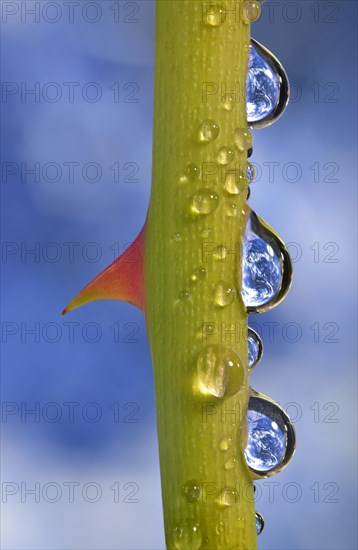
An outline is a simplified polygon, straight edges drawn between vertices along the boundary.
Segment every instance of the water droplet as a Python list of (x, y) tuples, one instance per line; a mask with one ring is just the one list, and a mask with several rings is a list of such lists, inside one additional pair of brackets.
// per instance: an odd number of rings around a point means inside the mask
[(179, 300), (184, 302), (189, 301), (190, 297), (190, 292), (187, 290), (182, 290), (179, 294), (178, 299), (179, 297)]
[(238, 457), (234, 456), (232, 457), (226, 461), (225, 465), (224, 465), (226, 470), (232, 469), (236, 467), (239, 463), (239, 461)]
[(254, 181), (255, 173), (254, 167), (251, 163), (247, 163), (247, 169), (246, 173), (247, 181), (248, 184), (252, 183), (253, 179)]
[(226, 165), (230, 163), (234, 158), (234, 152), (231, 148), (224, 146), (219, 150), (217, 158), (219, 163), (223, 165)]
[(201, 488), (199, 483), (195, 480), (188, 480), (182, 487), (182, 495), (187, 501), (191, 503), (195, 502), (200, 499), (201, 493)]
[(227, 487), (223, 487), (220, 494), (220, 501), (219, 501), (222, 506), (231, 506), (235, 504), (239, 501), (239, 496), (238, 492), (235, 488)]
[(245, 370), (241, 360), (234, 350), (227, 346), (219, 344), (215, 344), (206, 346), (199, 354), (197, 362), (197, 367), (200, 386), (203, 393), (213, 395), (220, 398), (236, 394), (242, 388), (245, 377)]
[(210, 214), (216, 210), (219, 204), (219, 198), (217, 193), (207, 188), (203, 188), (197, 192), (194, 196), (193, 201), (193, 208), (194, 212), (204, 215)]
[(221, 244), (217, 246), (213, 256), (215, 260), (224, 261), (226, 260), (228, 250), (225, 244)]
[(255, 22), (260, 16), (261, 12), (261, 8), (260, 3), (256, 0), (252, 1), (244, 2), (242, 14), (243, 20), (246, 24), (249, 24)]
[(263, 354), (263, 345), (261, 339), (257, 333), (250, 327), (248, 330), (248, 363), (250, 370), (257, 366), (261, 359)]
[(202, 231), (201, 235), (202, 235), (203, 238), (209, 238), (212, 232), (211, 228), (207, 227), (205, 227)]
[(225, 436), (221, 441), (219, 445), (220, 450), (222, 451), (226, 451), (231, 447), (233, 440), (231, 436)]
[(217, 286), (215, 293), (215, 302), (218, 306), (223, 307), (230, 305), (234, 300), (236, 296), (236, 291), (234, 287), (230, 284), (224, 281), (220, 281)]
[(208, 119), (202, 123), (200, 131), (200, 140), (203, 142), (210, 142), (216, 139), (219, 134), (220, 128), (219, 130), (219, 126), (214, 120)]
[(228, 111), (232, 111), (234, 107), (236, 102), (236, 98), (234, 94), (226, 94), (225, 99), (223, 103), (223, 107)]
[(182, 238), (181, 234), (179, 233), (173, 233), (172, 238), (172, 240), (176, 242), (180, 242)]
[(260, 513), (256, 512), (255, 516), (256, 524), (256, 534), (259, 535), (261, 534), (264, 528), (264, 519), (262, 515)]
[(247, 412), (248, 432), (248, 440), (246, 448), (244, 452), (247, 464), (252, 471), (259, 477), (268, 477), (276, 473), (286, 466), (291, 459), (295, 448), (295, 436), (294, 429), (289, 418), (283, 409), (267, 397), (252, 390)]
[(246, 188), (247, 182), (246, 175), (242, 172), (236, 170), (234, 171), (227, 171), (224, 184), (224, 188), (227, 193), (234, 195), (238, 194)]
[(218, 522), (215, 527), (215, 531), (218, 536), (220, 537), (224, 534), (225, 530), (224, 523), (222, 522)]
[(191, 275), (191, 280), (195, 282), (197, 281), (201, 281), (205, 279), (207, 272), (206, 268), (205, 268), (202, 266), (201, 266), (194, 269)]
[(249, 150), (252, 144), (252, 136), (250, 131), (245, 128), (236, 128), (234, 137), (236, 145), (240, 152), (241, 151), (245, 151)]
[(200, 169), (198, 165), (196, 164), (188, 164), (185, 171), (185, 175), (188, 181), (193, 181), (197, 180), (200, 175)]
[(198, 523), (191, 519), (186, 519), (175, 527), (173, 531), (173, 537), (176, 550), (199, 550), (202, 543), (202, 536), (200, 528)]
[(250, 126), (254, 128), (259, 128), (267, 126), (277, 120), (283, 113), (287, 105), (289, 97), (289, 84), (287, 76), (282, 66), (276, 57), (267, 49), (255, 40), (251, 39), (249, 54), (248, 70), (246, 82), (247, 104), (247, 119)]
[(216, 3), (206, 4), (205, 9), (203, 13), (205, 18), (204, 20), (206, 24), (215, 27), (219, 26), (225, 21), (226, 17), (226, 13), (223, 9), (221, 5)]
[(242, 272), (242, 298), (249, 314), (265, 311), (274, 307), (284, 299), (290, 287), (292, 276), (292, 267), (288, 251), (280, 237), (260, 218), (250, 209), (245, 231), (243, 247)]
[(233, 217), (237, 216), (238, 212), (238, 208), (236, 204), (230, 201), (227, 201), (225, 204), (225, 209), (227, 216)]

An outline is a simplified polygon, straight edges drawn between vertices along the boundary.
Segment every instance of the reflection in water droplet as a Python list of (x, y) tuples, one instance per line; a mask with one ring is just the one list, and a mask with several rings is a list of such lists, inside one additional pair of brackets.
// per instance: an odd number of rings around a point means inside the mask
[(234, 156), (234, 152), (231, 148), (224, 146), (219, 150), (217, 158), (219, 163), (223, 165), (227, 165), (228, 164), (233, 160)]
[(284, 111), (287, 105), (289, 97), (289, 84), (287, 76), (282, 66), (275, 56), (263, 46), (252, 38), (249, 53), (248, 72), (246, 82), (247, 106), (247, 119), (250, 126), (256, 128), (264, 127), (272, 123), (280, 117)]
[(215, 293), (215, 303), (220, 307), (224, 307), (230, 305), (234, 300), (236, 296), (236, 291), (234, 287), (230, 284), (224, 281), (220, 281), (217, 286)]
[(173, 531), (173, 537), (176, 550), (199, 550), (202, 543), (202, 536), (199, 524), (194, 521), (190, 519), (186, 519), (177, 525)]
[(249, 150), (252, 144), (252, 136), (250, 132), (250, 131), (245, 128), (236, 128), (234, 137), (236, 145), (240, 152), (241, 151), (245, 151)]
[(248, 363), (250, 370), (257, 366), (262, 357), (263, 353), (263, 347), (261, 339), (257, 333), (251, 328), (248, 328)]
[(264, 528), (264, 519), (262, 515), (260, 513), (256, 512), (255, 516), (256, 524), (256, 534), (259, 535), (261, 534)]
[(193, 181), (199, 178), (200, 174), (200, 167), (195, 164), (192, 163), (187, 166), (185, 173), (185, 175), (188, 180), (189, 181)]
[(293, 427), (286, 413), (275, 403), (265, 396), (252, 390), (252, 394), (250, 398), (247, 412), (248, 432), (248, 440), (246, 448), (244, 452), (247, 464), (252, 471), (259, 476), (263, 477), (267, 477), (276, 473), (286, 466), (292, 457), (295, 446), (295, 435)]
[(254, 469), (261, 471), (271, 470), (281, 463), (285, 453), (286, 444), (285, 435), (279, 427), (277, 423), (262, 413), (249, 410), (247, 416), (249, 427), (249, 439), (245, 454), (248, 465)]
[(194, 196), (193, 201), (193, 209), (196, 213), (205, 215), (214, 212), (217, 208), (219, 204), (219, 198), (217, 193), (206, 188), (203, 188), (197, 192)]
[(247, 24), (249, 24), (255, 22), (260, 16), (261, 12), (261, 8), (260, 3), (256, 0), (252, 0), (254, 1), (250, 1), (244, 2), (242, 14), (243, 18), (243, 21)]
[(205, 8), (203, 13), (205, 18), (204, 20), (206, 24), (215, 27), (220, 26), (225, 20), (226, 16), (226, 12), (223, 10), (221, 5), (217, 3), (206, 3)]
[(219, 344), (213, 344), (205, 347), (200, 353), (197, 360), (197, 364), (198, 378), (201, 391), (206, 394), (210, 394), (220, 398), (236, 394), (242, 388), (245, 377), (245, 370), (241, 360), (234, 350), (227, 346)]
[(247, 170), (246, 174), (247, 178), (247, 183), (250, 184), (254, 180), (255, 174), (254, 166), (250, 163), (248, 163), (247, 166)]
[(264, 221), (251, 210), (247, 220), (244, 238), (242, 265), (242, 298), (249, 314), (268, 310), (277, 305), (286, 295), (290, 287), (292, 275), (292, 267), (288, 252), (283, 242)]
[(190, 294), (188, 290), (182, 290), (179, 294), (178, 299), (184, 302), (186, 301), (189, 301), (190, 297)]
[(211, 119), (207, 119), (202, 123), (200, 131), (200, 140), (203, 142), (210, 142), (216, 139), (219, 134), (220, 129), (218, 125), (215, 121)]
[(182, 495), (188, 502), (192, 503), (198, 501), (201, 495), (201, 488), (199, 483), (195, 480), (188, 480), (182, 487)]

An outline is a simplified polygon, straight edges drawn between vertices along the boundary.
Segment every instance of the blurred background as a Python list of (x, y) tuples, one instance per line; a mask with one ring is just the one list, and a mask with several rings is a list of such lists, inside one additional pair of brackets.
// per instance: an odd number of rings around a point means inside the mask
[[(132, 306), (117, 302), (97, 302), (61, 319), (63, 306), (136, 237), (144, 221), (150, 193), (154, 46), (154, 5), (153, 1), (2, 2), (2, 182), (2, 363), (1, 382), (2, 548), (7, 549), (163, 549), (164, 545), (152, 371), (143, 316)], [(288, 244), (294, 264), (294, 284), (286, 300), (275, 310), (250, 319), (264, 341), (264, 359), (252, 376), (252, 385), (278, 401), (292, 417), (297, 431), (297, 453), (286, 471), (259, 484), (256, 507), (265, 517), (266, 527), (259, 539), (260, 549), (357, 549), (356, 518), (356, 203), (357, 93), (356, 70), (356, 2), (340, 0), (335, 2), (305, 0), (301, 2), (269, 1), (263, 4), (261, 20), (252, 26), (252, 36), (274, 52), (285, 67), (292, 84), (292, 99), (284, 116), (274, 126), (254, 132), (254, 162), (257, 174), (249, 201), (252, 208), (279, 232)]]

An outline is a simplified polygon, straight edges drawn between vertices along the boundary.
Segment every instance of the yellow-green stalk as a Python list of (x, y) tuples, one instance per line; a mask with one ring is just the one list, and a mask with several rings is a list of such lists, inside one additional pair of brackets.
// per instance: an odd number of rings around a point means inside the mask
[[(203, 549), (256, 549), (255, 515), (252, 486), (243, 453), (246, 442), (246, 411), (249, 395), (247, 356), (247, 315), (240, 296), (240, 245), (245, 226), (246, 181), (244, 176), (249, 142), (247, 131), (245, 89), (250, 28), (242, 15), (244, 1), (209, 3), (202, 0), (157, 0), (155, 97), (152, 193), (146, 228), (145, 245), (145, 267), (146, 315), (155, 379), (159, 446), (166, 541), (168, 548)], [(234, 364), (228, 378), (229, 396), (217, 396), (198, 372), (198, 359), (212, 345), (222, 360), (239, 357), (240, 366)], [(233, 11), (218, 10), (222, 6)]]

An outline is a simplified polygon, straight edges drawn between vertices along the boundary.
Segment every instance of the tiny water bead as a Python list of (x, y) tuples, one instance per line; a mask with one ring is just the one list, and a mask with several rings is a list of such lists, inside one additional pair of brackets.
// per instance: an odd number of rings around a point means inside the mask
[(256, 528), (256, 534), (259, 535), (261, 534), (264, 528), (264, 519), (262, 515), (260, 513), (256, 512), (255, 516)]
[(219, 150), (218, 154), (217, 159), (220, 164), (225, 165), (229, 164), (234, 158), (234, 152), (231, 148), (224, 146)]
[(184, 499), (191, 503), (193, 503), (199, 500), (201, 496), (201, 487), (199, 483), (195, 480), (188, 480), (182, 487), (182, 495)]
[(236, 291), (234, 287), (230, 284), (224, 281), (220, 281), (217, 286), (215, 292), (215, 301), (216, 305), (220, 307), (224, 307), (230, 305), (235, 300), (236, 296)]
[(267, 126), (275, 121), (281, 116), (287, 105), (289, 97), (289, 84), (287, 76), (282, 66), (275, 56), (263, 46), (255, 40), (251, 39), (249, 53), (248, 70), (246, 82), (247, 112), (247, 119), (250, 126), (254, 128), (259, 128)]
[(260, 16), (261, 12), (261, 8), (260, 3), (256, 0), (252, 1), (250, 1), (244, 2), (242, 12), (242, 16), (244, 23), (249, 24), (255, 22)]
[(242, 279), (242, 298), (249, 314), (268, 310), (280, 303), (287, 293), (290, 287), (292, 276), (292, 267), (288, 251), (283, 242), (263, 220), (250, 210), (247, 220), (244, 237), (241, 275)]
[(225, 531), (225, 527), (223, 522), (218, 522), (215, 527), (215, 531), (216, 533), (219, 537), (223, 535)]
[(219, 204), (219, 197), (217, 193), (207, 188), (203, 188), (194, 195), (192, 204), (194, 212), (204, 215), (210, 214), (216, 210)]
[(204, 15), (204, 22), (208, 25), (215, 27), (220, 26), (224, 22), (226, 17), (226, 13), (223, 9), (221, 4), (215, 3), (210, 3), (212, 4), (206, 3), (205, 7), (203, 15)]
[(236, 96), (233, 94), (226, 94), (223, 104), (224, 109), (228, 111), (232, 111), (235, 105), (236, 101)]
[(225, 436), (220, 442), (219, 446), (220, 450), (225, 452), (226, 451), (232, 446), (233, 440), (231, 436)]
[(213, 255), (214, 259), (220, 261), (225, 261), (227, 256), (228, 251), (227, 246), (223, 243), (224, 244), (219, 244), (216, 248)]
[(195, 268), (192, 272), (191, 276), (191, 280), (194, 282), (200, 281), (204, 280), (207, 274), (207, 269), (202, 266)]
[(228, 201), (225, 204), (225, 211), (227, 216), (232, 217), (236, 217), (238, 214), (238, 209), (237, 205), (234, 202)]
[(176, 242), (180, 242), (182, 239), (182, 237), (180, 233), (173, 233), (172, 238), (172, 240)]
[(239, 151), (248, 151), (252, 145), (252, 136), (250, 131), (245, 128), (236, 128), (234, 136), (235, 142), (236, 145)]
[(208, 238), (210, 237), (212, 233), (212, 229), (209, 227), (204, 227), (201, 233), (202, 237), (204, 238)]
[(220, 505), (225, 506), (231, 506), (235, 504), (239, 501), (239, 494), (237, 490), (235, 488), (229, 487), (224, 486), (221, 491), (220, 493), (220, 497), (219, 501)]
[(204, 394), (210, 394), (216, 397), (221, 398), (236, 394), (242, 388), (245, 378), (245, 370), (241, 359), (233, 349), (227, 346), (220, 344), (213, 344), (205, 347), (199, 354), (197, 361), (197, 368), (199, 385), (201, 390)]
[(185, 302), (189, 301), (190, 299), (190, 293), (189, 291), (185, 289), (180, 292), (178, 297), (180, 301)]
[(199, 550), (202, 543), (202, 535), (199, 524), (193, 520), (187, 519), (177, 525), (173, 531), (173, 537), (175, 548), (178, 550)]
[(220, 129), (218, 124), (213, 120), (211, 119), (206, 119), (202, 124), (200, 130), (200, 140), (203, 142), (210, 142), (214, 140), (218, 137)]
[(248, 364), (251, 371), (259, 363), (262, 357), (263, 353), (263, 345), (261, 339), (257, 333), (257, 332), (250, 328), (248, 330)]
[(239, 461), (238, 457), (234, 456), (233, 456), (226, 461), (224, 466), (226, 470), (229, 470), (234, 468), (238, 466), (239, 462)]
[(190, 164), (186, 166), (185, 175), (188, 181), (190, 182), (194, 181), (199, 178), (200, 174), (200, 167), (197, 165), (193, 163)]
[(259, 477), (268, 477), (276, 473), (286, 466), (291, 459), (293, 455), (295, 447), (295, 436), (294, 429), (288, 416), (279, 406), (267, 397), (252, 390), (252, 394), (250, 398), (247, 412), (248, 432), (248, 441), (244, 453), (247, 464), (252, 471)]

